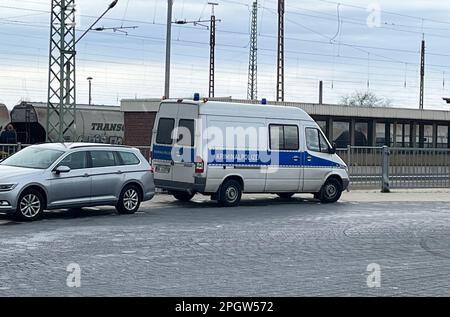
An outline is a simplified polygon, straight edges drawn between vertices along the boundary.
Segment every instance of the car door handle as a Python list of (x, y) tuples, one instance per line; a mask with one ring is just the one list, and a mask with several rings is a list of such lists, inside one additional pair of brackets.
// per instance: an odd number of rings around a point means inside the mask
[(313, 157), (309, 156), (305, 159), (309, 162), (312, 161), (312, 158)]
[(298, 156), (294, 156), (293, 159), (294, 161), (298, 162), (300, 159), (300, 157)]
[(120, 174), (119, 175), (124, 173), (120, 170), (116, 172), (116, 174)]
[(91, 176), (87, 173), (83, 174), (83, 177), (87, 177)]

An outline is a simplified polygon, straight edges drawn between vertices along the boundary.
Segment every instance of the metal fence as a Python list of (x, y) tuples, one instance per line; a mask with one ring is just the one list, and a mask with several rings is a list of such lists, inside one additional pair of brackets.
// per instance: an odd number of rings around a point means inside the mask
[(28, 145), (27, 145), (19, 143), (15, 144), (0, 144), (0, 160), (6, 159), (8, 157), (14, 154), (22, 149)]
[(349, 171), (351, 182), (351, 188), (356, 189), (361, 189), (380, 188), (384, 191), (389, 191), (390, 188), (446, 188), (450, 187), (450, 149), (399, 148), (377, 147), (360, 147), (350, 146), (346, 149), (341, 149), (337, 152), (349, 167)]

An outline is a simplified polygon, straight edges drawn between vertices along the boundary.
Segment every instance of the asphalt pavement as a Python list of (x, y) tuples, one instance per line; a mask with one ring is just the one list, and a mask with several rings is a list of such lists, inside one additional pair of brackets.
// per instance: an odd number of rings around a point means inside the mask
[(450, 296), (450, 190), (435, 190), (431, 191), (406, 191), (388, 194), (382, 194), (375, 191), (345, 193), (340, 203), (325, 206), (307, 196), (298, 195), (291, 199), (281, 199), (273, 195), (245, 195), (239, 208), (220, 208), (206, 197), (198, 196), (191, 203), (181, 203), (165, 195), (158, 195), (153, 201), (143, 204), (142, 211), (134, 215), (118, 215), (112, 207), (92, 208), (76, 212), (60, 211), (46, 213), (42, 220), (32, 223), (19, 223), (6, 216), (0, 216), (0, 296), (428, 296)]

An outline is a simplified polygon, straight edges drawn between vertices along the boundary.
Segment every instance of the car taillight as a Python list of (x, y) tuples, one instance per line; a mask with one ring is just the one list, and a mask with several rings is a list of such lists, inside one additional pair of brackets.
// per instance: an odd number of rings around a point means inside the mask
[(195, 172), (196, 174), (200, 174), (204, 173), (204, 162), (202, 158), (201, 157), (197, 157), (195, 161)]

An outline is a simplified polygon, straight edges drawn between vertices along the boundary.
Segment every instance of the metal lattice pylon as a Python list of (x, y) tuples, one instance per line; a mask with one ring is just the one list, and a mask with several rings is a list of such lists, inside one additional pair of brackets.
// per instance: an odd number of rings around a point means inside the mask
[(218, 5), (218, 3), (212, 2), (208, 2), (209, 5), (211, 5), (211, 11), (212, 9), (210, 24), (210, 52), (209, 75), (209, 98), (213, 98), (215, 95), (215, 56), (216, 34), (216, 17), (214, 11), (214, 7)]
[(253, 6), (251, 18), (250, 48), (249, 64), (248, 79), (248, 85), (247, 98), (251, 100), (257, 100), (257, 23), (258, 5), (257, 0), (253, 1)]
[(75, 0), (52, 0), (49, 63), (48, 97), (47, 114), (47, 142), (54, 142), (74, 141), (76, 138), (75, 134), (76, 126), (76, 107), (75, 50)]
[(278, 47), (277, 71), (277, 102), (284, 102), (284, 24), (285, 4), (285, 0), (278, 0)]

